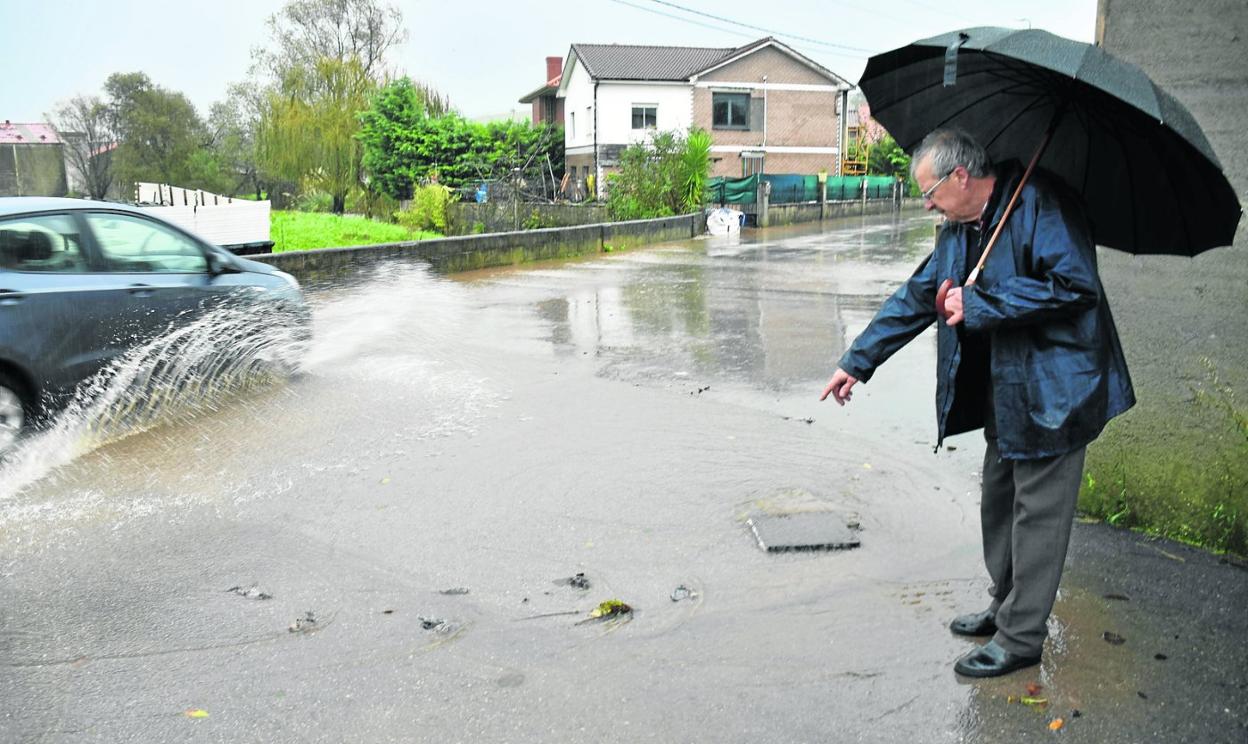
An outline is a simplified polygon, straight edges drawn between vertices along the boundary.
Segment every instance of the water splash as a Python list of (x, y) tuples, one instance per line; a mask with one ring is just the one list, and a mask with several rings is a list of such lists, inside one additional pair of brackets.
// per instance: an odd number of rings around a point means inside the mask
[(50, 472), (103, 445), (162, 425), (184, 421), (218, 410), (226, 400), (246, 390), (275, 385), (297, 371), (308, 342), (307, 311), (266, 303), (227, 303), (188, 321), (175, 322), (162, 334), (131, 349), (78, 386), (71, 400), (36, 432), (19, 443), (0, 463), (0, 500), (12, 497)]

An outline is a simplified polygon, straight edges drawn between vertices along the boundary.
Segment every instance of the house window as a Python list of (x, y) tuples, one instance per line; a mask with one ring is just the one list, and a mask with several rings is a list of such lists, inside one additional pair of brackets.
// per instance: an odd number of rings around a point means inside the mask
[(749, 120), (750, 98), (749, 93), (725, 93), (713, 92), (712, 97), (713, 119), (713, 129), (726, 129), (749, 130)]
[(657, 128), (657, 105), (641, 104), (632, 106), (632, 130), (651, 128), (652, 129)]

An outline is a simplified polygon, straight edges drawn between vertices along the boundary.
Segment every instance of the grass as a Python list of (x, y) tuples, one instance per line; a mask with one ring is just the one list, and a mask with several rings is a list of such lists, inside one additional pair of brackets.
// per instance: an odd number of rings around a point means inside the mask
[(334, 247), (343, 247), (420, 240), (442, 236), (438, 233), (408, 229), (402, 226), (376, 221), (360, 216), (273, 210), (271, 214), (271, 238), (275, 243), (273, 252), (282, 252)]
[(1180, 401), (1147, 400), (1120, 420), (1111, 423), (1099, 440), (1089, 447), (1079, 505), (1081, 511), (1113, 524), (1222, 552), (1248, 556), (1248, 409), (1238, 400), (1234, 390), (1205, 359), (1205, 378), (1192, 387), (1192, 396)]

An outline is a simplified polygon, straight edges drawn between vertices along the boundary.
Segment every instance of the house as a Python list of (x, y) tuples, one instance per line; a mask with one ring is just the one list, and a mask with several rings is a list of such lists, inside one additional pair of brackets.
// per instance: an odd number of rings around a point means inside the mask
[(557, 95), (565, 104), (565, 162), (573, 184), (585, 185), (592, 175), (595, 192), (602, 196), (605, 176), (616, 166), (620, 152), (628, 145), (644, 141), (651, 129), (687, 131), (692, 125), (704, 129), (712, 135), (712, 176), (740, 177), (762, 172), (804, 174), (839, 173), (845, 138), (843, 123), (851, 83), (772, 37), (767, 37), (738, 48), (719, 48), (573, 44), (564, 64)]
[(0, 126), (0, 196), (64, 196), (68, 193), (66, 160), (63, 142), (51, 125), (43, 123), (16, 123), (6, 120)]
[(528, 103), (532, 105), (532, 125), (548, 124), (563, 125), (564, 117), (563, 100), (557, 97), (564, 61), (562, 57), (550, 56), (545, 58), (546, 72), (546, 83), (542, 86), (521, 98), (519, 103)]

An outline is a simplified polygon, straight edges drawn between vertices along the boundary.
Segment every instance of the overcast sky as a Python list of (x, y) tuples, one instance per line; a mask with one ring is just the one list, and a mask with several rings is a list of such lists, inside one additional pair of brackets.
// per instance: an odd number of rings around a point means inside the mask
[[(1097, 0), (770, 0), (578, 0), (574, 2), (538, 2), (534, 0), (398, 1), (410, 39), (389, 58), (396, 70), (437, 87), (465, 116), (476, 117), (528, 109), (517, 100), (544, 82), (545, 56), (565, 56), (572, 42), (734, 47), (771, 34), (850, 81), (857, 82), (869, 55), (956, 28), (985, 25), (1041, 28), (1081, 41), (1092, 41)], [(144, 71), (157, 85), (186, 94), (204, 116), (213, 102), (224, 98), (228, 84), (246, 80), (251, 50), (269, 40), (265, 20), (281, 8), (285, 0), (216, 0), (194, 3), (123, 0), (43, 0), (35, 2), (0, 1), (0, 43), (7, 69), (0, 73), (0, 119), (25, 122), (43, 121), (56, 104), (78, 94), (100, 94), (104, 80), (114, 72)]]

